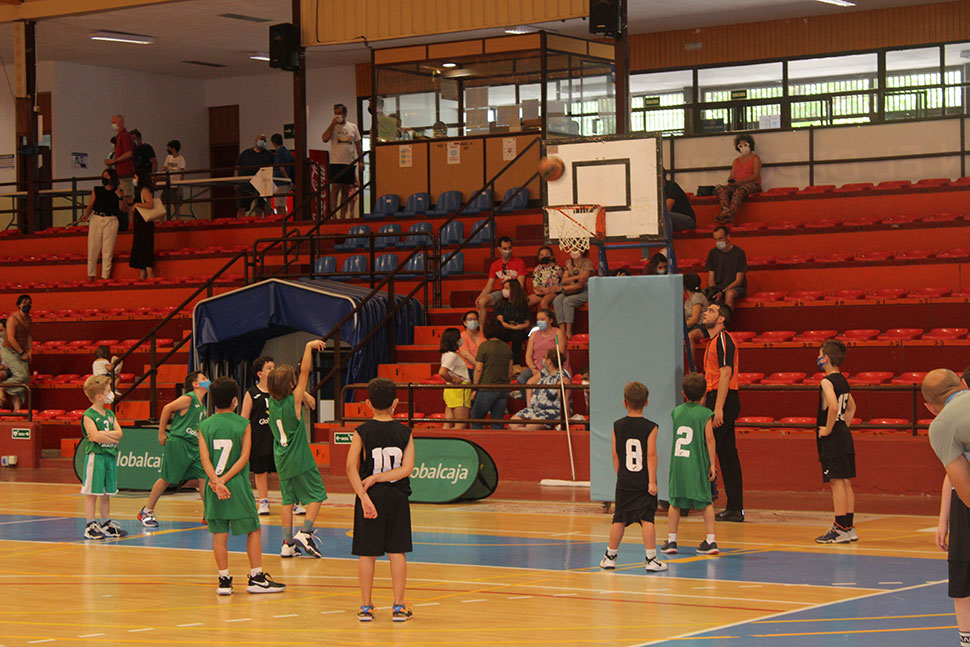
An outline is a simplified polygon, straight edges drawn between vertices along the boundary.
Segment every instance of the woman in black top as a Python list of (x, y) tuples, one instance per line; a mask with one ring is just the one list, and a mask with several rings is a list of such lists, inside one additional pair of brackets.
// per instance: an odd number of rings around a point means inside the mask
[(107, 169), (102, 173), (101, 186), (94, 187), (82, 220), (89, 219), (87, 273), (88, 281), (95, 281), (99, 252), (102, 260), (102, 278), (106, 280), (110, 279), (114, 252), (119, 226), (119, 218), (123, 208), (127, 209), (119, 183), (117, 172), (113, 169)]
[(154, 221), (144, 221), (139, 212), (140, 208), (150, 209), (153, 205), (154, 186), (152, 181), (150, 169), (137, 169), (136, 174), (137, 185), (136, 190), (137, 200), (134, 205), (132, 245), (129, 262), (129, 266), (139, 270), (141, 279), (153, 278), (154, 248)]
[(496, 303), (493, 312), (497, 319), (502, 325), (502, 333), (499, 338), (511, 344), (513, 353), (514, 361), (520, 361), (522, 346), (528, 338), (530, 326), (528, 303), (527, 296), (518, 280), (511, 280), (504, 283), (502, 292), (503, 298)]

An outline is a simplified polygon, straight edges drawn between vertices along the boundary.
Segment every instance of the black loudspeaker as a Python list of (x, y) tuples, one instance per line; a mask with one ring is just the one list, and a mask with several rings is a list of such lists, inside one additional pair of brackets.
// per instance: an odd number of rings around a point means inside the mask
[(292, 23), (281, 23), (269, 27), (269, 47), (270, 67), (296, 72), (299, 68), (299, 59), (300, 37), (299, 29)]
[(613, 37), (619, 36), (621, 29), (621, 0), (590, 0), (589, 5), (589, 32), (593, 34), (600, 34)]

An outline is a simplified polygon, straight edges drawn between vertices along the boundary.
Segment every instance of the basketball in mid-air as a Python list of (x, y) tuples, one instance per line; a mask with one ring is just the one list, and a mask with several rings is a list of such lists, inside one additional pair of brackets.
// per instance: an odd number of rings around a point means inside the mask
[(565, 164), (561, 158), (557, 156), (549, 156), (541, 159), (539, 163), (539, 172), (542, 178), (547, 181), (554, 181), (559, 179), (563, 174), (565, 170)]

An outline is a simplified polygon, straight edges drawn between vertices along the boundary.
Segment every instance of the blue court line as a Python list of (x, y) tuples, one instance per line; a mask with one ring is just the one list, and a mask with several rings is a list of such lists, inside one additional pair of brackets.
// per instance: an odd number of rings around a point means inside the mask
[[(668, 573), (648, 574), (644, 571), (642, 547), (624, 545), (620, 553), (617, 574), (658, 578), (669, 577), (693, 578), (701, 580), (828, 586), (841, 582), (850, 587), (890, 590), (946, 578), (947, 564), (941, 560), (860, 555), (844, 552), (738, 551), (724, 550), (720, 556), (682, 562), (676, 560), (694, 556), (686, 552), (671, 560)], [(414, 552), (407, 556), (410, 562), (537, 569), (553, 571), (584, 570), (596, 572), (605, 547), (604, 543), (565, 539), (449, 533), (413, 532)], [(0, 540), (83, 543), (84, 519), (67, 517), (60, 520), (25, 515), (0, 515)], [(137, 520), (117, 520), (132, 535), (115, 543), (131, 546), (211, 551), (211, 535), (200, 523), (161, 522), (158, 531), (146, 534)], [(352, 559), (350, 528), (316, 528), (316, 536), (325, 557)], [(278, 525), (263, 525), (262, 549), (265, 554), (278, 554), (282, 541), (282, 530)], [(245, 553), (245, 536), (229, 537), (229, 551)], [(43, 523), (2, 524), (6, 521), (25, 521), (45, 519)]]
[(720, 647), (829, 647), (833, 645), (851, 645), (855, 647), (911, 647), (915, 645), (937, 645), (954, 644), (957, 639), (956, 622), (951, 601), (947, 596), (947, 584), (943, 582), (911, 587), (904, 590), (868, 595), (859, 599), (822, 605), (802, 611), (789, 612), (758, 621), (747, 622), (702, 632), (689, 637), (646, 643), (658, 647), (710, 647), (713, 643)]

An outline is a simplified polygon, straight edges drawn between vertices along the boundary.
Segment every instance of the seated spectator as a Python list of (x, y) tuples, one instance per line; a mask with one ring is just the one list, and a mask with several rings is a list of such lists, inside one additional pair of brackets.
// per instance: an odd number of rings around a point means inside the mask
[(548, 246), (539, 247), (537, 255), (537, 264), (534, 270), (532, 283), (533, 293), (528, 296), (529, 308), (537, 306), (544, 309), (550, 308), (558, 292), (561, 288), (564, 269), (556, 261), (552, 248)]
[[(549, 428), (562, 418), (560, 383), (565, 382), (571, 382), (571, 377), (565, 368), (559, 371), (556, 349), (547, 350), (543, 359), (541, 376), (537, 384), (548, 385), (553, 388), (535, 388), (528, 407), (519, 411), (513, 416), (509, 425), (509, 430), (536, 430)], [(537, 424), (533, 421), (547, 421), (543, 423)]]
[(761, 161), (759, 156), (754, 154), (755, 144), (753, 138), (749, 135), (743, 134), (735, 137), (734, 144), (740, 155), (733, 161), (731, 174), (726, 185), (717, 185), (715, 191), (719, 199), (721, 212), (715, 219), (720, 223), (728, 223), (732, 221), (743, 200), (752, 193), (761, 191)]
[(101, 256), (102, 270), (101, 275), (104, 280), (110, 280), (113, 264), (113, 256), (115, 249), (122, 211), (127, 211), (127, 204), (120, 186), (120, 182), (117, 172), (110, 168), (103, 171), (101, 181), (102, 186), (95, 186), (81, 220), (88, 219), (87, 253), (87, 276), (90, 283), (96, 280), (98, 256)]
[(500, 258), (493, 262), (490, 267), (488, 279), (481, 293), (476, 299), (475, 305), (478, 310), (478, 320), (483, 323), (486, 319), (486, 308), (497, 303), (502, 296), (501, 290), (492, 291), (496, 280), (502, 284), (511, 279), (516, 279), (524, 287), (527, 268), (525, 263), (521, 258), (513, 256), (512, 249), (512, 241), (507, 235), (498, 239)]
[(715, 247), (711, 249), (707, 257), (706, 268), (708, 272), (708, 280), (707, 297), (714, 302), (722, 302), (729, 306), (733, 307), (735, 301), (743, 298), (746, 294), (747, 284), (746, 279), (747, 265), (745, 252), (739, 247), (733, 245), (729, 237), (730, 231), (725, 225), (719, 225), (713, 232)]
[[(517, 377), (518, 384), (534, 384), (540, 380), (545, 354), (550, 350), (554, 351), (558, 342), (560, 356), (566, 369), (570, 368), (566, 356), (566, 342), (565, 337), (555, 325), (554, 313), (548, 309), (541, 309), (537, 314), (536, 328), (529, 337), (525, 353), (526, 368)], [(527, 390), (525, 394), (526, 399), (531, 401), (531, 391)]]
[(462, 343), (459, 348), (458, 353), (464, 360), (469, 373), (469, 381), (473, 377), (473, 373), (475, 364), (475, 360), (479, 346), (485, 341), (485, 337), (480, 327), (479, 322), (478, 315), (475, 310), (470, 310), (464, 314), (463, 320), (464, 330), (461, 331), (461, 337)]
[(95, 359), (92, 365), (92, 376), (104, 375), (111, 376), (112, 372), (112, 366), (114, 365), (113, 371), (116, 376), (121, 374), (123, 362), (117, 362), (118, 356), (111, 356), (110, 349), (107, 345), (99, 345), (95, 352)]
[[(255, 137), (253, 147), (243, 150), (237, 159), (235, 175), (244, 178), (252, 178), (262, 167), (272, 167), (274, 160), (274, 154), (267, 150), (267, 141), (264, 133)], [(237, 218), (242, 218), (251, 210), (261, 208), (265, 211), (265, 202), (250, 182), (246, 181), (236, 185), (237, 209)]]
[(529, 336), (530, 324), (528, 302), (525, 292), (517, 280), (511, 279), (504, 283), (502, 291), (502, 299), (496, 303), (493, 313), (503, 328), (499, 338), (511, 344), (513, 356), (516, 360), (520, 358), (523, 344)]
[(685, 298), (684, 304), (685, 322), (691, 344), (705, 336), (705, 329), (700, 323), (702, 315), (710, 303), (701, 288), (701, 281), (699, 275), (693, 273), (684, 275), (683, 284)]
[[(511, 383), (512, 353), (508, 344), (498, 338), (502, 331), (502, 326), (495, 318), (485, 322), (485, 331), (486, 341), (482, 343), (476, 356), (473, 385), (499, 385)], [(493, 420), (501, 420), (504, 416), (509, 395), (507, 390), (475, 390), (471, 412), (471, 419), (483, 419), (490, 414)], [(472, 429), (481, 429), (483, 425), (479, 423), (471, 423)]]
[(581, 252), (572, 252), (565, 265), (562, 292), (554, 299), (553, 304), (556, 318), (567, 339), (573, 335), (573, 323), (576, 309), (588, 302), (588, 280), (594, 275), (594, 266), (588, 258), (588, 250)]
[[(10, 376), (10, 372), (3, 364), (1, 359), (0, 362), (0, 383), (6, 381)], [(5, 337), (6, 322), (6, 318), (0, 318), (0, 344), (2, 344)], [(0, 408), (6, 408), (6, 392), (0, 387)]]
[(676, 232), (694, 228), (696, 224), (696, 216), (687, 196), (678, 183), (671, 179), (666, 179), (666, 171), (664, 171), (664, 195), (665, 207), (669, 216), (672, 230)]
[(667, 257), (662, 253), (658, 252), (653, 255), (645, 269), (644, 274), (647, 275), (663, 275), (667, 274), (668, 264)]
[[(458, 352), (462, 342), (460, 330), (452, 327), (443, 331), (440, 342), (441, 362), (439, 374), (448, 384), (465, 385), (470, 383), (467, 367)], [(467, 388), (452, 388), (443, 390), (443, 398), (445, 405), (445, 420), (450, 421), (458, 420), (462, 422), (444, 422), (443, 428), (447, 429), (451, 428), (460, 429), (465, 428), (464, 420), (468, 418), (471, 405), (471, 390)]]

